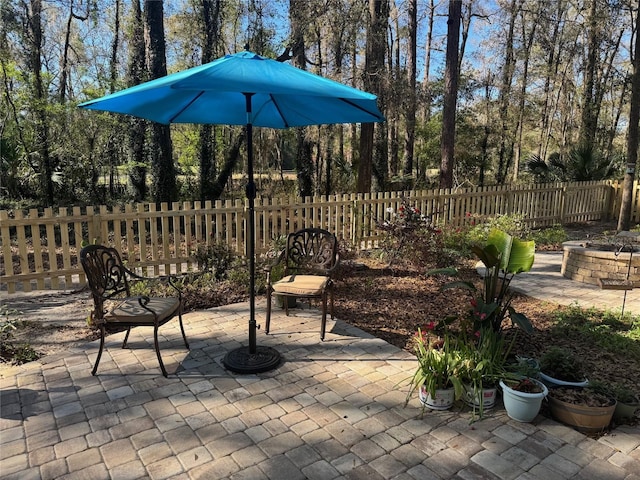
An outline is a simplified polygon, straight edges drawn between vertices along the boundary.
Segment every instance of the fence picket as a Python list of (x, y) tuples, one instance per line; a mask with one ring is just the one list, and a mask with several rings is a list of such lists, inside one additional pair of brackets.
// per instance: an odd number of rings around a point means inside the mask
[[(50, 209), (9, 212), (0, 209), (0, 240), (2, 247), (0, 258), (0, 281), (9, 293), (47, 288), (58, 289), (63, 279), (65, 289), (75, 282), (84, 283), (85, 279), (78, 262), (79, 250), (84, 242), (111, 244), (120, 251), (131, 267), (146, 275), (151, 269), (155, 274), (173, 271), (180, 273), (192, 266), (194, 253), (198, 246), (223, 240), (236, 251), (245, 254), (247, 203), (237, 199), (211, 202), (161, 204), (159, 211), (154, 204), (128, 204), (123, 207), (87, 206), (85, 210), (74, 206), (71, 213), (64, 207), (55, 212)], [(391, 217), (390, 210), (397, 214), (404, 198), (439, 225), (462, 226), (498, 215), (519, 213), (531, 227), (539, 227), (562, 223), (617, 218), (622, 189), (619, 183), (605, 181), (509, 186), (505, 185), (477, 188), (368, 193), (299, 198), (294, 196), (256, 199), (256, 253), (260, 254), (270, 248), (273, 238), (305, 227), (318, 226), (334, 231), (340, 239), (350, 241), (356, 249), (368, 249), (376, 247), (381, 234), (375, 223)], [(635, 181), (633, 193), (632, 222), (640, 222), (640, 186)]]

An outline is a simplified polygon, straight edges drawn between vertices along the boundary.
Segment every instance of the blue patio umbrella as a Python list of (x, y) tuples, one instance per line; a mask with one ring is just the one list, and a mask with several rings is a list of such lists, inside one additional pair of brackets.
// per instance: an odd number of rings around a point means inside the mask
[(255, 296), (255, 251), (254, 202), (256, 194), (253, 171), (252, 127), (286, 128), (311, 125), (379, 122), (385, 119), (377, 107), (376, 96), (334, 81), (248, 51), (227, 55), (212, 62), (159, 78), (79, 105), (83, 108), (127, 114), (164, 124), (177, 123), (246, 125), (247, 145), (248, 249), (250, 285), (249, 345), (228, 353), (223, 362), (228, 369), (241, 373), (255, 373), (274, 369), (280, 362), (280, 357), (276, 350), (268, 347), (258, 347), (256, 343)]

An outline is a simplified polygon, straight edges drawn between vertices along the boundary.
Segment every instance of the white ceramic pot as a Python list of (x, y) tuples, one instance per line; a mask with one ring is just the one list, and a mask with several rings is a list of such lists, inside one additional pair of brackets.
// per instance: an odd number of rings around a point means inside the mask
[(512, 389), (501, 380), (500, 384), (503, 394), (503, 402), (508, 415), (511, 419), (521, 422), (531, 422), (538, 414), (543, 400), (548, 393), (547, 387), (541, 382), (534, 379), (529, 379), (534, 383), (540, 386), (544, 390), (539, 393), (528, 393)]
[(436, 389), (434, 398), (433, 398), (424, 386), (419, 389), (419, 398), (422, 404), (426, 407), (435, 410), (447, 410), (453, 405), (455, 397), (455, 392), (454, 388), (444, 389)]
[(488, 410), (494, 407), (497, 396), (497, 387), (483, 387), (479, 396), (478, 394), (471, 385), (465, 385), (465, 402), (470, 406), (476, 408), (480, 408), (480, 400), (481, 398), (483, 410)]

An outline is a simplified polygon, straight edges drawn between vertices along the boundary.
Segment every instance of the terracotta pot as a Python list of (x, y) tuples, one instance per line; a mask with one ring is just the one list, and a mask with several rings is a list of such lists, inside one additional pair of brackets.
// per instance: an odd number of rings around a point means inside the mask
[(605, 429), (611, 422), (616, 406), (617, 401), (613, 400), (611, 405), (604, 407), (591, 407), (583, 405), (568, 403), (553, 397), (552, 393), (548, 396), (550, 411), (554, 419), (573, 427), (577, 430), (586, 433), (596, 433)]

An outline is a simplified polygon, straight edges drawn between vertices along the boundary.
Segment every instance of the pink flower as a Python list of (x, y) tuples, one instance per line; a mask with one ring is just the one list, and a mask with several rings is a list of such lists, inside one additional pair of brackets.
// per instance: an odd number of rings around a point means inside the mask
[(431, 331), (435, 330), (436, 325), (434, 321), (432, 321), (425, 325), (425, 330), (429, 330)]
[(487, 316), (487, 314), (485, 313), (481, 313), (480, 316), (480, 320), (485, 320)]
[(470, 302), (471, 306), (475, 308), (476, 306), (477, 308), (477, 301), (474, 297)]
[(476, 331), (474, 334), (474, 335), (476, 338), (480, 338), (481, 334), (480, 331)]

